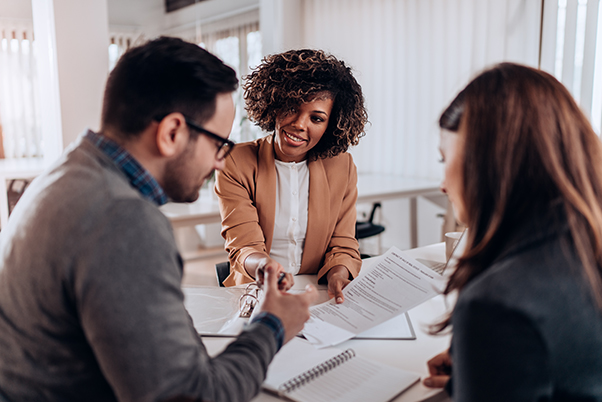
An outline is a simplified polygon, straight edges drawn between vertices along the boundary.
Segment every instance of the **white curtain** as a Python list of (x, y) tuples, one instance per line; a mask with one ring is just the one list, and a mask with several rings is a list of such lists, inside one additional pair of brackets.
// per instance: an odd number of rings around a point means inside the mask
[(592, 124), (600, 135), (602, 124), (602, 8), (599, 0), (544, 0), (544, 7), (541, 61), (541, 68), (555, 75), (571, 92), (586, 114), (591, 120)]
[(251, 22), (224, 30), (212, 31), (200, 35), (200, 43), (209, 51), (215, 54), (235, 70), (240, 81), (240, 86), (234, 96), (235, 98), (236, 114), (231, 134), (231, 138), (237, 142), (243, 142), (255, 139), (263, 135), (260, 129), (249, 123), (244, 108), (244, 102), (241, 89), (244, 78), (254, 66), (258, 65), (261, 52), (261, 38), (256, 36), (259, 35), (259, 22)]
[(2, 129), (5, 158), (43, 157), (43, 151), (40, 128), (40, 115), (36, 68), (34, 54), (33, 29), (30, 22), (25, 22), (0, 20), (0, 122)]
[(354, 69), (356, 77), (364, 89), (371, 123), (367, 135), (352, 152), (360, 172), (391, 174), (439, 179), (442, 174), (439, 163), (437, 118), (446, 105), (475, 73), (492, 64), (502, 61), (513, 61), (534, 66), (538, 65), (541, 10), (541, 2), (529, 0), (303, 0), (303, 42), (305, 46), (324, 49), (345, 60)]
[(113, 69), (119, 59), (129, 48), (142, 44), (147, 40), (144, 34), (137, 32), (124, 32), (111, 29), (109, 33), (110, 39), (109, 50), (109, 72)]

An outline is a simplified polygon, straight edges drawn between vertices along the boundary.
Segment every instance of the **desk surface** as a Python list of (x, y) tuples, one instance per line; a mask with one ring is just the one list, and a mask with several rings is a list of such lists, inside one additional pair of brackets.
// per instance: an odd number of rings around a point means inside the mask
[[(447, 311), (446, 303), (442, 296), (438, 296), (408, 311), (416, 334), (416, 340), (349, 340), (337, 346), (342, 349), (351, 348), (355, 350), (357, 354), (373, 360), (409, 371), (418, 372), (423, 379), (428, 373), (426, 363), (430, 358), (449, 347), (450, 335), (432, 336), (427, 333), (427, 326), (433, 323)], [(428, 389), (420, 383), (414, 385), (395, 399), (396, 402), (435, 401), (446, 401), (450, 400), (439, 390)], [(444, 262), (444, 244), (440, 243), (407, 251), (412, 257), (439, 262)], [(214, 356), (221, 351), (231, 342), (233, 338), (203, 337), (203, 341), (209, 353)], [(272, 395), (262, 392), (252, 402), (256, 402), (281, 401)], [(302, 288), (316, 276), (297, 276), (295, 288)]]
[[(395, 175), (361, 174), (358, 177), (358, 203), (368, 203), (390, 199), (422, 196), (439, 193), (439, 181), (428, 179), (419, 179)], [(162, 212), (169, 218), (174, 228), (202, 224), (221, 222), (218, 203), (214, 195), (209, 193), (202, 194), (198, 201), (188, 204), (169, 203), (161, 207)]]
[(358, 203), (369, 203), (391, 199), (422, 196), (440, 193), (440, 181), (429, 179), (423, 179), (386, 174), (358, 174)]
[(160, 210), (168, 217), (174, 228), (203, 224), (216, 223), (221, 223), (221, 218), (217, 199), (210, 194), (202, 194), (197, 201), (190, 203), (168, 203), (160, 207)]
[(0, 159), (0, 177), (5, 179), (22, 178), (31, 178), (38, 175), (46, 168), (50, 165), (50, 161), (43, 158), (18, 158), (16, 159)]
[(9, 216), (9, 212), (7, 194), (8, 187), (7, 182), (13, 179), (30, 179), (35, 177), (41, 173), (46, 168), (50, 165), (50, 161), (43, 158), (19, 158), (17, 159), (0, 159), (0, 227), (5, 226)]

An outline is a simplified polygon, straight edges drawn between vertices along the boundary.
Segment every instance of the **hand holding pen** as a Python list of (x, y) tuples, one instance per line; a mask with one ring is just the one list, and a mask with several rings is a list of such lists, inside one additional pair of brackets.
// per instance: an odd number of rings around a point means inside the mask
[[(286, 291), (285, 287), (287, 283), (285, 282), (286, 278), (286, 273), (284, 272), (280, 272), (277, 279), (278, 289), (282, 291)], [(259, 287), (261, 289), (265, 279), (265, 269), (264, 267), (260, 267), (257, 271), (257, 276), (256, 281)]]
[(260, 289), (264, 282), (266, 267), (271, 267), (278, 276), (278, 289), (283, 292), (287, 291), (293, 286), (294, 282), (293, 275), (285, 272), (281, 264), (271, 258), (267, 257), (268, 258), (263, 258), (257, 262), (256, 275), (256, 281)]

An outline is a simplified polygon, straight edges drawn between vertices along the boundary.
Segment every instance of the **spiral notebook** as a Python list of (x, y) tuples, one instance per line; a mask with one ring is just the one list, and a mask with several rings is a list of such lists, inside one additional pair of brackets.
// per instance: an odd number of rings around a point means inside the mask
[(363, 402), (367, 401), (380, 402), (389, 401), (419, 380), (419, 375), (373, 361), (359, 356), (351, 349), (343, 350), (336, 348), (317, 349), (307, 341), (295, 337), (280, 350), (269, 367), (266, 380), (263, 384), (264, 389), (281, 397), (295, 402)]

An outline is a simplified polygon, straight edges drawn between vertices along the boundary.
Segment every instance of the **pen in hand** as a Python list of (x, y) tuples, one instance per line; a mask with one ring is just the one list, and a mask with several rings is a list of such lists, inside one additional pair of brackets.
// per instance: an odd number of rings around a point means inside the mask
[[(265, 274), (264, 267), (261, 267), (257, 269), (257, 283), (260, 288), (261, 288), (265, 277)], [(282, 290), (282, 283), (286, 276), (285, 272), (281, 272), (278, 277), (278, 281), (277, 281), (279, 290)]]

